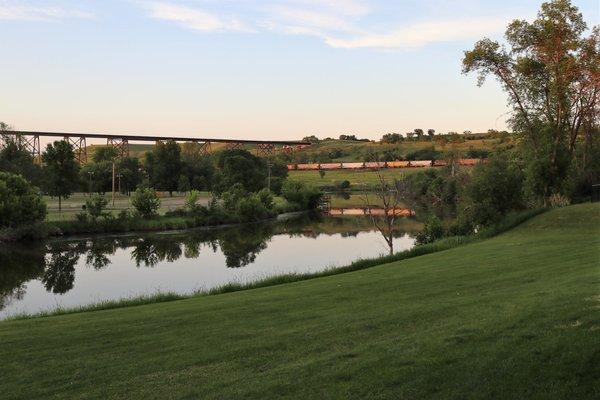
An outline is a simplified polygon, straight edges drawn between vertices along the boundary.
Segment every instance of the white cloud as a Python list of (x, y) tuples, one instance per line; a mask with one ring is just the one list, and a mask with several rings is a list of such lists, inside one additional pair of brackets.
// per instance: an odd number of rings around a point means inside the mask
[(272, 13), (279, 23), (286, 27), (291, 27), (313, 29), (321, 29), (333, 31), (344, 31), (351, 30), (351, 25), (349, 21), (341, 15), (330, 12), (316, 11), (290, 7), (286, 6), (278, 6), (271, 9)]
[(350, 49), (361, 48), (396, 49), (409, 49), (421, 47), (432, 43), (465, 40), (498, 33), (503, 31), (507, 24), (507, 18), (497, 18), (464, 19), (422, 22), (406, 26), (385, 34), (368, 34), (348, 39), (329, 37), (325, 38), (327, 44), (336, 48), (346, 48)]
[(331, 47), (351, 49), (363, 48), (384, 49), (414, 49), (434, 43), (464, 40), (502, 32), (510, 18), (490, 17), (455, 18), (445, 19), (431, 16), (429, 20), (399, 26), (402, 15), (385, 15), (385, 9), (375, 8), (373, 0), (288, 0), (284, 2), (273, 0), (234, 0), (222, 1), (210, 0), (194, 1), (174, 0), (166, 1), (156, 0), (143, 3), (151, 18), (173, 22), (183, 27), (203, 33), (220, 32), (272, 32), (291, 35), (300, 35), (318, 37)]
[(252, 32), (254, 30), (243, 23), (238, 19), (234, 17), (224, 17), (195, 8), (164, 2), (153, 2), (147, 5), (150, 16), (155, 19), (164, 20), (174, 22), (181, 26), (192, 30), (204, 32)]
[(0, 1), (0, 20), (19, 20), (42, 21), (49, 21), (70, 18), (90, 18), (94, 16), (87, 12), (65, 8), (60, 6), (48, 6), (24, 5), (22, 1), (18, 3), (6, 1)]
[(362, 16), (368, 14), (371, 8), (366, 1), (356, 0), (296, 0), (289, 3), (295, 3), (299, 5), (319, 7), (323, 7), (328, 8), (333, 11), (338, 15), (355, 16)]

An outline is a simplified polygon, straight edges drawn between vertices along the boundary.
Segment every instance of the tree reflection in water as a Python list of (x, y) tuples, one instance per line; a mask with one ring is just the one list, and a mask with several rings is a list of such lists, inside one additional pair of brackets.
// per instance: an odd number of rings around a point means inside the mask
[[(255, 262), (258, 254), (267, 248), (267, 244), (273, 235), (286, 234), (293, 238), (297, 236), (315, 238), (321, 235), (329, 235), (340, 234), (345, 237), (353, 236), (360, 232), (372, 230), (368, 218), (347, 217), (323, 218), (318, 215), (305, 214), (297, 218), (262, 224), (252, 224), (214, 230), (192, 230), (181, 233), (157, 234), (138, 236), (100, 237), (88, 240), (38, 242), (25, 245), (12, 244), (8, 246), (0, 246), (0, 311), (13, 301), (22, 299), (26, 289), (26, 282), (36, 279), (40, 280), (48, 292), (63, 294), (74, 288), (75, 268), (81, 256), (85, 256), (84, 260), (87, 267), (100, 271), (111, 264), (111, 256), (119, 249), (129, 251), (132, 259), (138, 267), (153, 267), (164, 261), (173, 262), (183, 257), (190, 259), (199, 258), (203, 250), (215, 253), (220, 250), (225, 258), (225, 263), (228, 268), (240, 268)], [(397, 235), (406, 233), (415, 234), (421, 229), (421, 224), (411, 219), (404, 219), (399, 225)]]
[(46, 269), (41, 279), (47, 291), (57, 294), (64, 294), (73, 288), (75, 277), (75, 267), (80, 255), (76, 249), (70, 249), (66, 251), (56, 251), (51, 253), (46, 263)]
[(173, 262), (179, 259), (182, 255), (189, 259), (199, 258), (203, 246), (215, 252), (220, 248), (225, 257), (227, 268), (236, 268), (246, 266), (254, 261), (257, 254), (266, 248), (267, 241), (274, 233), (273, 224), (255, 224), (226, 229), (194, 231), (181, 235), (150, 236), (135, 240), (130, 244), (134, 248), (131, 253), (133, 259), (138, 267), (142, 266), (153, 267), (164, 261)]
[(44, 272), (45, 264), (45, 246), (37, 245), (24, 246), (16, 244), (12, 244), (9, 246), (0, 246), (0, 311), (12, 303), (12, 301), (22, 299), (25, 293), (25, 282), (38, 278)]

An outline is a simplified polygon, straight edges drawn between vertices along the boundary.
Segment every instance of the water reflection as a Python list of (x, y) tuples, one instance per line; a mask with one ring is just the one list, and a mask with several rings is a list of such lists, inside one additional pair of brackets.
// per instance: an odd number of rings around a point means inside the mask
[[(135, 236), (103, 237), (75, 240), (56, 240), (36, 244), (0, 246), (0, 318), (8, 314), (5, 310), (24, 311), (19, 306), (27, 294), (30, 298), (27, 303), (38, 307), (34, 310), (53, 308), (49, 301), (59, 301), (72, 292), (79, 292), (69, 305), (87, 304), (92, 296), (97, 302), (108, 296), (106, 287), (116, 287), (109, 296), (120, 298), (131, 294), (126, 287), (144, 290), (151, 285), (141, 286), (135, 279), (143, 276), (126, 269), (153, 270), (160, 266), (160, 276), (153, 276), (151, 284), (162, 289), (162, 284), (178, 273), (181, 281), (197, 280), (202, 284), (210, 285), (221, 284), (237, 276), (234, 271), (238, 270), (248, 277), (248, 271), (256, 270), (261, 273), (280, 270), (291, 271), (312, 271), (331, 266), (333, 262), (346, 263), (358, 257), (375, 256), (381, 253), (377, 245), (377, 236), (367, 218), (304, 216), (272, 223), (258, 224), (211, 230), (195, 230), (176, 233)], [(404, 248), (412, 246), (412, 237), (420, 230), (420, 224), (413, 219), (403, 219), (394, 235), (407, 238)], [(181, 284), (166, 287), (177, 290), (186, 286)], [(269, 253), (260, 262), (256, 261), (261, 253)], [(302, 257), (303, 248), (311, 248), (310, 253)], [(300, 256), (288, 257), (288, 253), (299, 252)], [(75, 277), (86, 276), (75, 284)]]

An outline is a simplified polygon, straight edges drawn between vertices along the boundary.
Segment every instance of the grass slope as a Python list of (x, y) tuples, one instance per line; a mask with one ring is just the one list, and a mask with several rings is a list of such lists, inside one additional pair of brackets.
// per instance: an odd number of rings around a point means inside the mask
[(136, 307), (0, 323), (0, 393), (7, 398), (358, 398), (594, 398), (600, 389), (600, 231), (600, 208), (591, 204), (550, 211), (498, 237), (442, 252), (355, 272), (255, 290)]

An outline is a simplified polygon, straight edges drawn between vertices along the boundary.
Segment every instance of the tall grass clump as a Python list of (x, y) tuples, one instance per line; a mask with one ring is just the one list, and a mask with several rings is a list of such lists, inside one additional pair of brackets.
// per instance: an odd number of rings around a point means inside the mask
[(42, 317), (56, 316), (61, 315), (95, 311), (99, 311), (113, 309), (159, 303), (181, 300), (190, 297), (172, 292), (149, 294), (132, 297), (116, 300), (107, 300), (87, 305), (67, 308), (59, 307), (49, 311), (44, 311), (33, 314), (18, 314), (10, 316), (5, 320), (18, 320)]

